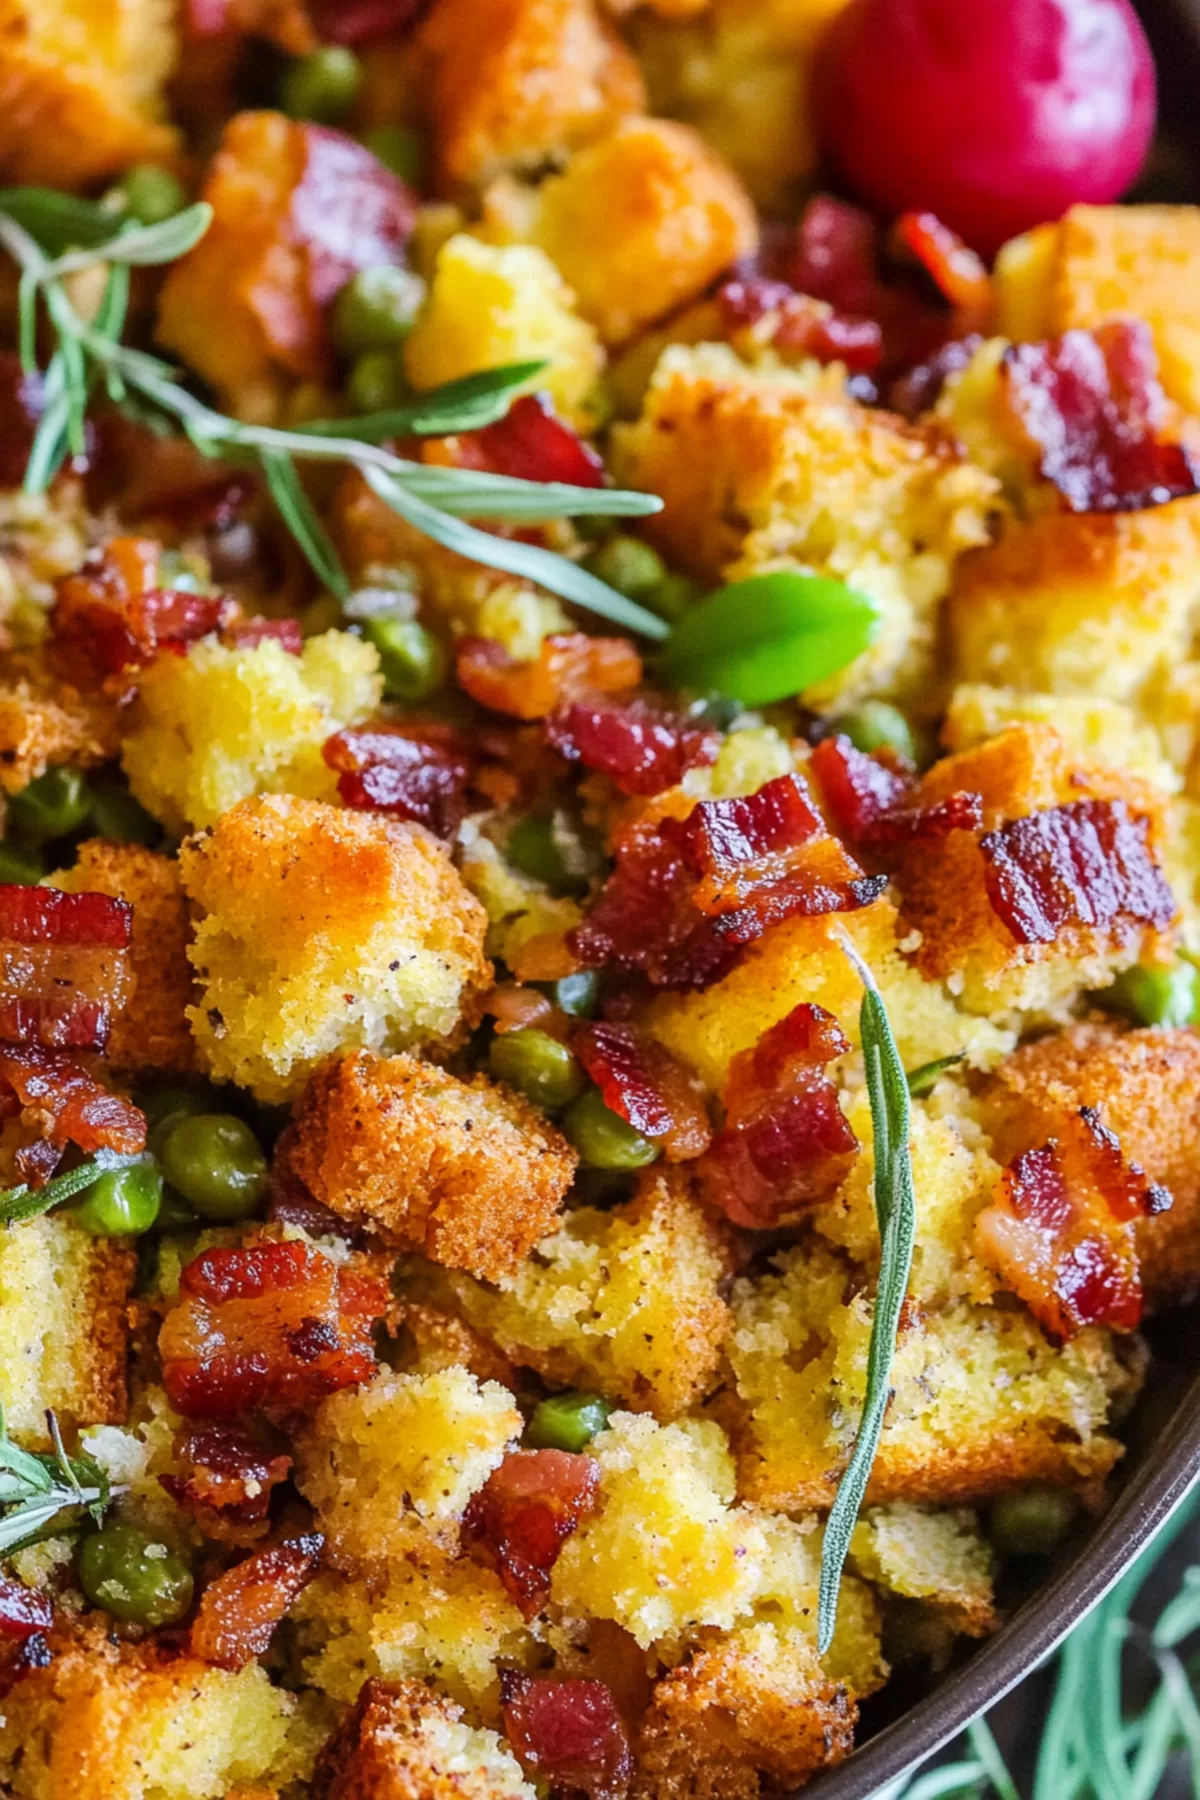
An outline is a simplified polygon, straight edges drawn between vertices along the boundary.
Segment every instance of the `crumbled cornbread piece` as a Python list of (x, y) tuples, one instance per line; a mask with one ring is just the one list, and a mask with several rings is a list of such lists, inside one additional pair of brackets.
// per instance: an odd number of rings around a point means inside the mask
[(7, 793), (17, 793), (51, 766), (61, 764), (89, 768), (111, 758), (118, 748), (116, 710), (107, 700), (85, 698), (70, 686), (20, 678), (0, 686), (0, 787)]
[(172, 830), (209, 826), (238, 801), (258, 792), (295, 794), (314, 799), (333, 799), (337, 777), (321, 758), (321, 745), (339, 728), (362, 721), (377, 709), (383, 689), (374, 647), (346, 632), (332, 631), (307, 641), (299, 658), (271, 638), (249, 648), (226, 647), (213, 638), (196, 645), (186, 656), (162, 655), (140, 678), (137, 706), (124, 738), (122, 761), (135, 796)]
[(1178, 792), (1183, 780), (1165, 756), (1157, 731), (1124, 703), (1099, 697), (1031, 692), (1023, 689), (968, 683), (954, 689), (943, 722), (940, 739), (950, 753), (976, 747), (1011, 725), (1027, 723), (1051, 724), (1072, 751), (1090, 761), (1102, 763), (1145, 781), (1153, 782), (1169, 794)]
[(572, 1178), (578, 1160), (562, 1136), (530, 1102), (480, 1073), (469, 1084), (410, 1056), (382, 1058), (360, 1053), (329, 1064), (314, 1077), (295, 1116), (288, 1155), (290, 1168), (316, 1198), (346, 1219), (374, 1230), (388, 1242), (424, 1252), (434, 1260), (494, 1280), (507, 1278), (551, 1225)]
[(964, 1508), (933, 1509), (899, 1503), (866, 1511), (854, 1533), (851, 1546), (852, 1565), (863, 1578), (895, 1595), (924, 1601), (936, 1607), (960, 1631), (972, 1636), (986, 1636), (998, 1623), (992, 1588), (995, 1558), (972, 1510)]
[(320, 1755), (314, 1775), (311, 1800), (534, 1800), (536, 1790), (525, 1782), (518, 1764), (494, 1733), (463, 1724), (461, 1708), (437, 1696), (417, 1680), (387, 1684), (373, 1679), (364, 1684), (355, 1708)]
[(461, 1367), (467, 1369), (481, 1382), (498, 1383), (510, 1389), (516, 1386), (516, 1372), (510, 1360), (463, 1320), (452, 1313), (421, 1301), (405, 1299), (402, 1313), (402, 1325), (406, 1340), (412, 1344), (412, 1365), (420, 1374), (430, 1374)]
[(217, 1078), (233, 1079), (265, 1100), (282, 1100), (296, 1094), (309, 1073), (329, 1055), (364, 1044), (379, 1048), (448, 1039), (459, 1025), (464, 1002), (491, 974), (481, 952), (486, 917), (456, 875), (443, 846), (422, 829), (305, 800), (272, 796), (240, 802), (207, 832), (185, 842), (179, 859), (185, 891), (201, 913), (191, 954), (201, 993), (190, 1015), (202, 1065)]

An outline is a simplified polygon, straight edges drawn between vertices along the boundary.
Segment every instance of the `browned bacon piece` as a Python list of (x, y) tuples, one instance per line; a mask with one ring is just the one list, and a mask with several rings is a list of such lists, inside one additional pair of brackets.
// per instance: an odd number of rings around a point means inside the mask
[(12, 1642), (20, 1642), (49, 1630), (54, 1619), (53, 1606), (49, 1596), (40, 1590), (28, 1587), (18, 1580), (0, 1576), (0, 1639)]
[(612, 1690), (602, 1680), (525, 1675), (510, 1670), (501, 1675), (505, 1735), (528, 1776), (546, 1784), (554, 1800), (583, 1796), (585, 1800), (625, 1800), (635, 1768), (628, 1739)]
[(327, 739), (322, 752), (326, 764), (339, 772), (338, 793), (345, 804), (358, 810), (373, 810), (420, 823), (440, 837), (454, 836), (467, 810), (466, 795), (473, 764), (463, 736), (449, 728), (432, 724), (392, 727), (379, 725), (342, 730)]
[(593, 637), (579, 633), (552, 635), (544, 641), (536, 659), (521, 661), (511, 658), (497, 641), (484, 638), (463, 638), (457, 647), (456, 676), (459, 685), (478, 703), (495, 711), (526, 720), (543, 718), (578, 697), (627, 691), (640, 685), (643, 663), (629, 639)]
[(1085, 800), (1041, 811), (1008, 823), (980, 839), (990, 905), (1019, 943), (1051, 943), (1064, 928), (1081, 925), (1107, 929), (1120, 922), (1166, 930), (1176, 915), (1176, 902), (1148, 843), (1148, 820), (1130, 813), (1124, 801)]
[(982, 800), (978, 794), (961, 792), (929, 806), (912, 805), (918, 785), (911, 772), (859, 751), (846, 737), (839, 735), (821, 741), (813, 750), (812, 769), (839, 830), (853, 843), (879, 850), (921, 840), (931, 842), (959, 829), (978, 830), (983, 822)]
[(991, 279), (981, 258), (949, 227), (930, 212), (910, 211), (899, 218), (894, 229), (896, 242), (916, 257), (932, 278), (945, 299), (956, 309), (986, 318), (992, 305)]
[(72, 894), (42, 887), (0, 884), (0, 1042), (37, 1045), (47, 1049), (103, 1050), (108, 1041), (115, 1016), (128, 1001), (132, 988), (128, 954), (131, 942), (132, 909), (127, 903), (94, 891)]
[(307, 251), (307, 281), (310, 298), (318, 308), (325, 308), (358, 270), (401, 262), (418, 208), (415, 194), (360, 143), (345, 133), (312, 123), (300, 126), (303, 136), (303, 174), (291, 194), (289, 220), (296, 239)]
[(636, 696), (625, 701), (590, 698), (573, 701), (551, 715), (546, 726), (548, 740), (560, 756), (611, 777), (623, 792), (634, 795), (653, 795), (679, 783), (689, 768), (713, 763), (720, 745), (719, 733), (659, 703)]
[(605, 477), (603, 460), (573, 430), (557, 417), (546, 395), (524, 395), (513, 402), (504, 418), (474, 432), (461, 434), (452, 439), (456, 464), (537, 483), (557, 483), (590, 488), (603, 488)]
[(8, 1116), (17, 1111), (39, 1132), (38, 1141), (18, 1150), (16, 1159), (24, 1179), (37, 1187), (51, 1176), (68, 1142), (89, 1153), (105, 1148), (121, 1154), (136, 1155), (145, 1148), (146, 1118), (132, 1103), (108, 1091), (68, 1055), (36, 1046), (0, 1046), (0, 1095)]
[(222, 1425), (213, 1425), (185, 1435), (176, 1446), (181, 1472), (161, 1475), (158, 1480), (173, 1499), (201, 1521), (265, 1527), (274, 1488), (287, 1479), (292, 1465), (290, 1456), (260, 1446), (251, 1437)]
[(731, 334), (750, 328), (765, 329), (770, 345), (784, 355), (810, 356), (822, 362), (841, 361), (851, 373), (873, 374), (883, 358), (883, 333), (876, 319), (846, 317), (831, 309), (827, 303), (796, 291), (785, 282), (760, 275), (746, 274), (723, 283), (716, 296), (725, 330)]
[(118, 536), (90, 557), (81, 570), (60, 580), (51, 616), (52, 646), (56, 658), (79, 687), (89, 688), (126, 670), (145, 667), (163, 652), (182, 653), (190, 643), (233, 624), (240, 609), (227, 596), (206, 596), (158, 586), (159, 545), (145, 539)]
[(478, 1545), (497, 1568), (501, 1581), (526, 1619), (532, 1619), (542, 1608), (549, 1593), (551, 1571), (566, 1541), (595, 1507), (600, 1468), (592, 1457), (555, 1450), (514, 1451), (507, 1455), (469, 1504), (463, 1523), (464, 1541)]
[(206, 1662), (228, 1670), (236, 1670), (268, 1650), (275, 1628), (316, 1572), (325, 1539), (313, 1532), (252, 1554), (205, 1587), (190, 1633), (191, 1653)]
[(680, 1162), (702, 1155), (712, 1137), (703, 1085), (663, 1046), (631, 1025), (599, 1021), (580, 1026), (570, 1039), (573, 1051), (599, 1090), (605, 1105), (645, 1137), (660, 1143), (667, 1162)]

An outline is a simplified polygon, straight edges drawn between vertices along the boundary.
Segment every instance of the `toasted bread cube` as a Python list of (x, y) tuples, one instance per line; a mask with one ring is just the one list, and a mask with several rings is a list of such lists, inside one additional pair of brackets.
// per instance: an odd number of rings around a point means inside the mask
[(645, 110), (645, 90), (636, 61), (613, 27), (600, 16), (594, 0), (472, 0), (437, 0), (418, 40), (439, 178), (444, 189), (483, 184), (505, 170), (539, 170), (609, 132), (625, 116)]
[[(956, 1302), (934, 1312), (913, 1307), (902, 1327), (892, 1374), (893, 1394), (868, 1492), (876, 1502), (967, 1503), (1034, 1480), (1061, 1482), (1096, 1491), (1122, 1450), (1104, 1430), (1111, 1406), (1137, 1391), (1136, 1347), (1097, 1330), (1084, 1331), (1060, 1349), (1050, 1345), (1028, 1313)], [(857, 1432), (865, 1391), (872, 1301), (857, 1269), (816, 1245), (798, 1247), (777, 1257), (774, 1272), (736, 1284), (733, 1299), (735, 1326), (728, 1352), (735, 1376), (737, 1404), (728, 1414), (739, 1452), (739, 1490), (762, 1505), (788, 1510), (829, 1505)]]
[(5, 0), (0, 16), (0, 167), (7, 182), (75, 188), (104, 181), (134, 162), (170, 160), (175, 153), (176, 133), (166, 124), (162, 90), (178, 59), (175, 13), (168, 0)]
[(901, 1597), (918, 1600), (936, 1609), (955, 1630), (970, 1636), (987, 1636), (999, 1623), (993, 1595), (994, 1554), (980, 1530), (975, 1512), (965, 1508), (930, 1508), (900, 1503), (867, 1510), (854, 1532), (850, 1552), (855, 1571), (874, 1586)]
[(116, 708), (104, 701), (87, 699), (70, 686), (21, 677), (0, 685), (0, 787), (8, 794), (17, 793), (52, 766), (66, 764), (84, 768), (98, 765), (115, 755), (118, 745)]
[(996, 1071), (984, 1095), (984, 1120), (994, 1134), (996, 1158), (1005, 1163), (1023, 1150), (1040, 1147), (1082, 1106), (1096, 1107), (1103, 1124), (1118, 1135), (1124, 1156), (1170, 1190), (1175, 1203), (1169, 1211), (1137, 1223), (1137, 1245), (1145, 1286), (1151, 1299), (1160, 1302), (1185, 1295), (1200, 1285), (1200, 1038), (1193, 1030), (1160, 1028), (1122, 1031), (1113, 1026), (1084, 1024), (1047, 1036), (1021, 1048)]
[(413, 385), (422, 390), (480, 371), (519, 361), (543, 360), (547, 365), (527, 386), (548, 391), (565, 420), (584, 429), (594, 422), (595, 393), (605, 358), (594, 327), (578, 314), (573, 293), (545, 251), (527, 244), (493, 245), (462, 232), (451, 237), (438, 254), (427, 302), (405, 345), (405, 369)]
[(511, 1361), (498, 1349), (457, 1315), (422, 1301), (405, 1299), (402, 1312), (403, 1337), (410, 1348), (409, 1364), (419, 1374), (434, 1374), (457, 1368), (467, 1368), (481, 1383), (496, 1382), (512, 1390), (516, 1388), (518, 1377)]
[(194, 977), (188, 957), (191, 927), (177, 861), (137, 845), (94, 839), (80, 845), (74, 866), (53, 876), (53, 885), (69, 892), (98, 892), (122, 899), (134, 906), (129, 967), (135, 984), (132, 998), (117, 1017), (105, 1053), (113, 1068), (134, 1073), (187, 1074), (195, 1067), (195, 1047), (186, 1010), (193, 999)]
[(382, 1049), (449, 1039), (458, 1030), (465, 1001), (491, 974), (482, 952), (486, 916), (462, 884), (443, 845), (422, 829), (299, 799), (270, 796), (240, 802), (205, 833), (186, 841), (179, 856), (184, 889), (201, 914), (190, 955), (199, 979), (199, 999), (189, 1011), (201, 1064), (216, 1079), (232, 1079), (266, 1101), (282, 1101), (296, 1094), (310, 1073), (330, 1054), (362, 1046)]
[(0, 1779), (13, 1800), (223, 1800), (235, 1784), (268, 1781), (274, 1787), (308, 1774), (318, 1744), (296, 1697), (273, 1685), (262, 1667), (252, 1663), (233, 1674), (185, 1656), (176, 1660), (97, 1638), (55, 1655), (49, 1666), (24, 1675), (6, 1696), (0, 1735)]
[(629, 1409), (669, 1420), (703, 1400), (714, 1387), (730, 1315), (720, 1292), (733, 1267), (726, 1235), (689, 1197), (682, 1176), (651, 1171), (633, 1200), (607, 1211), (579, 1206), (496, 1288), (454, 1276), (449, 1286), (466, 1318), (518, 1364), (533, 1368), (551, 1384), (596, 1390)]
[(495, 1733), (463, 1724), (462, 1708), (434, 1694), (418, 1680), (387, 1683), (372, 1679), (365, 1682), (354, 1709), (320, 1754), (311, 1789), (312, 1800), (535, 1800), (536, 1790), (525, 1781), (519, 1766)]
[(1192, 413), (1200, 412), (1200, 307), (1192, 274), (1200, 248), (1200, 209), (1189, 206), (1150, 205), (1093, 207), (1073, 206), (1058, 224), (1045, 225), (1005, 246), (996, 265), (996, 293), (999, 328), (1008, 336), (1029, 340), (1052, 336), (1075, 327), (1090, 328), (1117, 317), (1133, 315), (1150, 323), (1157, 343), (1163, 384), (1169, 396)]
[(334, 1061), (317, 1073), (301, 1100), (289, 1138), (288, 1165), (318, 1201), (354, 1223), (369, 1228), (390, 1244), (423, 1251), (432, 1259), (494, 1281), (509, 1277), (553, 1223), (576, 1169), (577, 1156), (543, 1113), (517, 1093), (481, 1074), (468, 1083), (411, 1056), (379, 1057), (362, 1053)]
[(1173, 795), (1183, 786), (1181, 776), (1164, 755), (1158, 733), (1127, 704), (1090, 695), (1059, 695), (977, 683), (964, 683), (953, 692), (942, 724), (941, 740), (950, 753), (974, 748), (1014, 724), (1034, 723), (1051, 725), (1074, 753), (1152, 783)]
[(22, 1440), (39, 1445), (47, 1442), (46, 1408), (81, 1424), (117, 1424), (126, 1416), (128, 1336), (125, 1311), (135, 1272), (136, 1255), (125, 1241), (90, 1236), (62, 1214), (52, 1214), (10, 1227), (0, 1235), (0, 1397), (8, 1427)]
[(398, 1559), (424, 1543), (434, 1542), (450, 1553), (457, 1549), (462, 1518), (468, 1503), (520, 1436), (524, 1423), (510, 1392), (495, 1382), (481, 1384), (463, 1368), (425, 1375), (382, 1372), (367, 1387), (332, 1396), (321, 1404), (298, 1444), (298, 1485), (313, 1506), (333, 1560), (346, 1570), (378, 1560)]
[(556, 263), (575, 294), (580, 313), (594, 324), (605, 344), (618, 345), (696, 298), (734, 261), (755, 249), (758, 229), (752, 204), (734, 173), (690, 127), (664, 120), (628, 119), (609, 135), (575, 155), (561, 174), (549, 177), (539, 189), (531, 237)]
[(272, 638), (251, 647), (226, 647), (214, 638), (204, 640), (184, 656), (162, 655), (140, 676), (137, 707), (125, 735), (121, 759), (136, 798), (173, 831), (209, 826), (238, 801), (257, 793), (291, 793), (314, 799), (334, 799), (337, 777), (321, 758), (321, 746), (338, 728), (365, 720), (379, 705), (382, 687), (375, 648), (346, 632), (332, 631), (308, 640), (298, 658)]

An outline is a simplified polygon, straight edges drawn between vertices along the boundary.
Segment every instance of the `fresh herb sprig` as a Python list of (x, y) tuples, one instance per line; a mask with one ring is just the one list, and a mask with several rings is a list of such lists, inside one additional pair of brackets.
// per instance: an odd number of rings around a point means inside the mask
[(69, 1457), (64, 1446), (55, 1412), (45, 1413), (53, 1450), (51, 1454), (29, 1453), (11, 1441), (0, 1407), (0, 1556), (7, 1557), (38, 1541), (81, 1523), (88, 1516), (99, 1526), (112, 1497), (112, 1487), (103, 1469), (89, 1457)]
[[(257, 463), (285, 520), (320, 579), (341, 599), (349, 596), (350, 582), (301, 485), (296, 461), (329, 462), (357, 467), (380, 499), (416, 528), (474, 561), (534, 580), (552, 593), (649, 639), (665, 638), (665, 623), (566, 558), (551, 551), (477, 530), (465, 518), (492, 518), (518, 524), (570, 516), (641, 517), (661, 510), (657, 497), (630, 491), (532, 482), (467, 469), (427, 466), (392, 454), (377, 440), (398, 431), (439, 436), (487, 423), (530, 378), (530, 363), (471, 378), (471, 386), (427, 395), (412, 407), (368, 416), (356, 437), (356, 421), (321, 421), (288, 431), (250, 424), (223, 415), (184, 388), (169, 363), (121, 342), (128, 306), (130, 268), (172, 262), (199, 241), (211, 222), (211, 209), (198, 203), (159, 225), (140, 227), (115, 219), (113, 235), (52, 257), (38, 240), (38, 190), (22, 190), (19, 204), (0, 190), (0, 242), (20, 267), (20, 343), (26, 372), (37, 372), (36, 338), (39, 304), (52, 327), (56, 346), (43, 376), (43, 409), (26, 473), (25, 491), (41, 492), (69, 455), (83, 452), (89, 399), (101, 385), (117, 408), (150, 408), (188, 437), (204, 456)], [(80, 316), (62, 282), (96, 263), (108, 266), (107, 284), (99, 312), (89, 323)], [(53, 204), (46, 215), (59, 243), (67, 227)]]
[(908, 1084), (884, 1004), (870, 969), (844, 935), (841, 944), (865, 986), (860, 1011), (860, 1032), (872, 1122), (874, 1157), (874, 1198), (881, 1243), (880, 1264), (868, 1354), (866, 1391), (856, 1441), (825, 1526), (819, 1589), (818, 1648), (823, 1655), (831, 1645), (836, 1623), (840, 1582), (851, 1539), (866, 1492), (891, 1394), (890, 1377), (901, 1311), (908, 1289), (916, 1234), (916, 1206), (910, 1145), (910, 1102)]
[(129, 1167), (146, 1159), (144, 1155), (128, 1155), (101, 1148), (90, 1160), (36, 1188), (21, 1184), (0, 1192), (0, 1228), (6, 1228), (42, 1215), (83, 1193), (109, 1171)]

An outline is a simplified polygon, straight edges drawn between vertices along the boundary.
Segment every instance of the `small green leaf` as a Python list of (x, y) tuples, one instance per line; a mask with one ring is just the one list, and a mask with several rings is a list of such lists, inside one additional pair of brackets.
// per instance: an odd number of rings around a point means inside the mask
[(0, 1227), (10, 1226), (41, 1215), (83, 1192), (108, 1171), (132, 1166), (143, 1159), (137, 1155), (127, 1155), (100, 1148), (90, 1160), (48, 1182), (39, 1189), (31, 1189), (25, 1184), (0, 1192)]
[(953, 1053), (926, 1063), (908, 1072), (906, 1078), (909, 1093), (912, 1098), (924, 1098), (931, 1092), (937, 1081), (945, 1071), (961, 1064), (965, 1059), (965, 1053)]
[(353, 439), (370, 443), (408, 436), (442, 436), (483, 428), (505, 416), (514, 396), (547, 367), (544, 359), (501, 366), (452, 381), (423, 394), (409, 405), (348, 419), (314, 421), (297, 428), (306, 435)]
[(663, 669), (673, 686), (725, 693), (752, 707), (788, 699), (839, 672), (864, 653), (877, 636), (882, 621), (875, 600), (834, 579), (788, 571), (777, 571), (747, 578), (722, 588), (688, 611), (674, 628), (664, 654)]
[(0, 211), (15, 221), (48, 255), (57, 256), (72, 248), (94, 249), (119, 234), (123, 222), (121, 216), (93, 202), (58, 190), (34, 187), (0, 188)]
[(157, 266), (177, 260), (193, 248), (208, 231), (212, 218), (212, 209), (207, 203), (199, 202), (156, 224), (130, 227), (125, 223), (119, 233), (96, 245), (66, 253), (50, 264), (43, 272), (43, 279), (57, 278), (92, 265), (100, 260), (131, 266)]
[(282, 517), (318, 578), (331, 593), (344, 601), (351, 593), (351, 584), (341, 564), (336, 551), (301, 482), (290, 456), (280, 451), (262, 450), (260, 460), (270, 492)]

